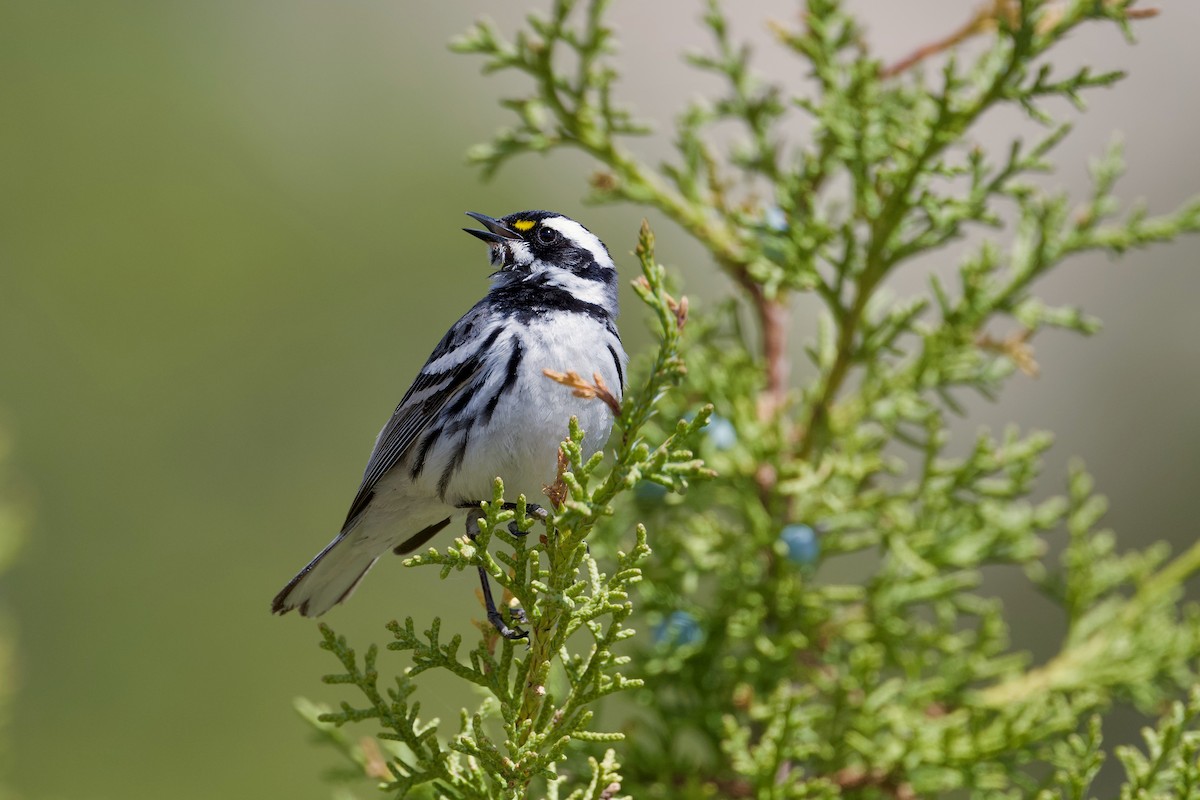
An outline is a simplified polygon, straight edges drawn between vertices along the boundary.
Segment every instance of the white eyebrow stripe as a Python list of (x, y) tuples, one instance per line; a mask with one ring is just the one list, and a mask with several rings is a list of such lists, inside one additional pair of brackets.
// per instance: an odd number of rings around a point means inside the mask
[(585, 249), (590, 253), (597, 264), (603, 267), (616, 268), (604, 245), (598, 238), (579, 223), (566, 217), (559, 216), (545, 219), (542, 224), (555, 230), (574, 243)]

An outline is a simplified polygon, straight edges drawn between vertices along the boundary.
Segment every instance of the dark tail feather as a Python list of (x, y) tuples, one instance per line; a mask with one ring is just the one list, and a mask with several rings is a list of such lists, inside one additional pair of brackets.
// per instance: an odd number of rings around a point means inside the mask
[(451, 517), (447, 518), (423, 529), (393, 549), (393, 552), (397, 555), (403, 555), (413, 551), (425, 543), (444, 528), (451, 522)]
[(378, 558), (377, 554), (354, 547), (355, 539), (345, 536), (339, 536), (326, 547), (275, 596), (271, 605), (273, 613), (282, 614), (297, 608), (300, 614), (307, 617), (314, 617), (322, 615), (335, 605), (347, 599)]

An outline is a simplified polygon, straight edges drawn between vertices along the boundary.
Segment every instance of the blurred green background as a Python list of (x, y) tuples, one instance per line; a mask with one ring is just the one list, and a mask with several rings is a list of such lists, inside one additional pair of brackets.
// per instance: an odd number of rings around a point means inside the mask
[[(459, 232), (468, 209), (495, 214), (542, 206), (577, 216), (603, 237), (627, 270), (640, 210), (580, 207), (589, 165), (574, 155), (521, 161), (484, 185), (461, 155), (506, 120), (494, 99), (521, 84), (478, 75), (478, 61), (449, 54), (443, 44), (480, 13), (510, 19), (530, 3), (241, 2), (4, 0), (0, 4), (0, 419), (14, 441), (11, 469), (32, 520), (20, 562), (0, 579), (0, 600), (16, 623), (19, 681), (6, 770), (18, 796), (28, 798), (328, 797), (316, 777), (328, 758), (311, 747), (289, 704), (295, 695), (331, 699), (318, 679), (334, 662), (317, 648), (314, 622), (268, 615), (270, 596), (333, 535), (378, 428), (445, 327), (483, 293), (488, 269), (480, 244)], [(1191, 503), (1200, 474), (1200, 314), (1194, 240), (1130, 256), (1124, 263), (1081, 259), (1045, 282), (1050, 300), (1078, 302), (1107, 322), (1098, 341), (1053, 335), (1037, 342), (1042, 379), (1018, 379), (1000, 404), (979, 406), (962, 431), (1013, 420), (1060, 433), (1046, 486), (1057, 488), (1068, 455), (1084, 455), (1114, 503), (1110, 521), (1129, 545), (1196, 535)], [(1141, 46), (1128, 49), (1112, 31), (1078, 36), (1061, 59), (1131, 69), (1132, 79), (1091, 99), (1093, 109), (1063, 151), (1056, 181), (1083, 192), (1087, 158), (1123, 130), (1132, 172), (1121, 193), (1163, 211), (1200, 189), (1195, 142), (1200, 141), (1198, 3), (1166, 3), (1164, 16), (1138, 26)], [(691, 94), (713, 88), (679, 64), (679, 49), (702, 46), (697, 4), (616, 2), (630, 101), (664, 124)], [(393, 616), (447, 614), (447, 625), (465, 631), (474, 611), (471, 575), (440, 584), (429, 571), (404, 571), (385, 563), (331, 622), (357, 642), (385, 639), (382, 624)], [(968, 5), (948, 0), (896, 3), (858, 2), (878, 52), (891, 59), (960, 24)], [(711, 297), (723, 289), (699, 250), (662, 222), (659, 254), (682, 272), (690, 292)], [(762, 70), (795, 75), (796, 66), (769, 45), (763, 19), (794, 19), (793, 3), (741, 4), (741, 34), (763, 43)], [(998, 144), (1029, 124), (1016, 116), (986, 120), (978, 139)], [(1024, 600), (1014, 605), (1017, 645), (1039, 649), (1044, 622), (1023, 622)], [(425, 713), (451, 714), (464, 700), (433, 685)], [(627, 301), (626, 337), (636, 351), (644, 325)], [(810, 305), (799, 303), (794, 332), (797, 343), (810, 336)], [(896, 288), (918, 290), (924, 272), (911, 266)], [(653, 159), (669, 152), (662, 136), (643, 146)]]

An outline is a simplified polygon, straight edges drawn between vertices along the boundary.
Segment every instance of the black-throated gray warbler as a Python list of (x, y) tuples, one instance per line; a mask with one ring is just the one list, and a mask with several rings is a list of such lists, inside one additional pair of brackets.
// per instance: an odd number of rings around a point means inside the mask
[[(569, 417), (576, 416), (585, 433), (584, 448), (589, 454), (604, 446), (613, 421), (607, 404), (577, 397), (570, 388), (547, 378), (544, 369), (601, 377), (618, 399), (624, 388), (625, 355), (615, 323), (618, 312), (616, 269), (605, 245), (578, 222), (549, 211), (526, 211), (498, 219), (470, 212), (487, 230), (463, 229), (490, 244), (491, 291), (445, 333), (378, 437), (341, 532), (273, 598), (272, 611), (281, 614), (295, 608), (304, 616), (319, 616), (347, 598), (380, 556), (390, 550), (400, 555), (416, 550), (466, 509), (468, 536), (477, 520), (479, 502), (492, 496), (492, 482), (499, 475), (510, 499), (522, 492), (532, 504), (556, 478), (558, 445), (566, 436)], [(490, 620), (507, 637), (525, 635), (507, 627), (495, 611), (485, 573), (480, 569)]]

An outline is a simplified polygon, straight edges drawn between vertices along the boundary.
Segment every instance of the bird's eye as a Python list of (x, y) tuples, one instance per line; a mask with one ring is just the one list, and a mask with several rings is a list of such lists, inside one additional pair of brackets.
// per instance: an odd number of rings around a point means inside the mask
[(551, 245), (558, 241), (559, 233), (554, 229), (543, 226), (538, 228), (537, 235), (539, 243), (546, 245)]

